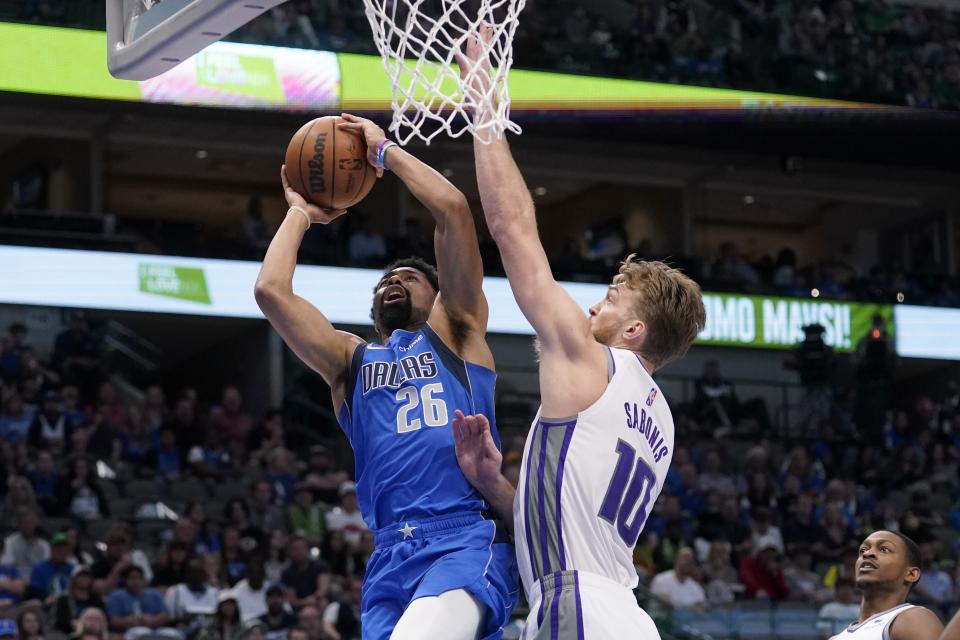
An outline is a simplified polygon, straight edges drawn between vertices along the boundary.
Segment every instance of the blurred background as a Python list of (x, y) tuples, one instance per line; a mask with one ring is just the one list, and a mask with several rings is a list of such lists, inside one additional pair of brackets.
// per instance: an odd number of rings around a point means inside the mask
[[(898, 528), (922, 544), (928, 566), (911, 598), (948, 618), (960, 602), (960, 366), (960, 159), (960, 12), (948, 0), (606, 0), (588, 3), (527, 1), (515, 42), (515, 114), (525, 133), (510, 140), (537, 205), (541, 234), (555, 273), (586, 305), (599, 297), (617, 262), (627, 255), (668, 260), (695, 278), (706, 292), (708, 326), (688, 357), (656, 375), (674, 410), (678, 443), (670, 476), (637, 547), (638, 597), (667, 638), (826, 638), (857, 617), (851, 566), (859, 539), (877, 528)], [(357, 510), (350, 448), (337, 426), (327, 387), (282, 345), (252, 302), (252, 279), (285, 208), (277, 176), (288, 139), (307, 119), (348, 109), (388, 124), (390, 95), (360, 2), (290, 0), (165, 75), (140, 83), (111, 79), (106, 70), (103, 2), (2, 0), (0, 8), (0, 524), (6, 534), (0, 565), (0, 602), (24, 639), (79, 634), (141, 638), (359, 638), (359, 581), (374, 544)], [(395, 257), (432, 256), (431, 216), (388, 173), (361, 204), (330, 226), (311, 228), (299, 256), (304, 294), (345, 329), (372, 339), (368, 306), (382, 266)], [(469, 141), (443, 138), (409, 147), (465, 192), (476, 216), (492, 305), (490, 341), (498, 364), (497, 410), (508, 473), (518, 474), (524, 436), (539, 402), (530, 330), (516, 314), (480, 210)], [(542, 89), (553, 82), (571, 89), (565, 100)]]

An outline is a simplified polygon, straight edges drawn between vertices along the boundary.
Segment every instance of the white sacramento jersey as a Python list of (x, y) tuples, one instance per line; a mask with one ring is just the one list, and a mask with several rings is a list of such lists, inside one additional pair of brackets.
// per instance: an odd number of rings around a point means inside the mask
[[(633, 590), (639, 581), (633, 561), (633, 551), (648, 516), (662, 488), (672, 458), (674, 446), (674, 423), (665, 398), (634, 352), (610, 348), (610, 377), (606, 390), (594, 404), (574, 417), (555, 420), (537, 416), (526, 441), (520, 481), (514, 504), (515, 530), (518, 563), (529, 603), (541, 599), (551, 587), (560, 585), (562, 572), (590, 573)], [(576, 605), (578, 615), (581, 607), (578, 593)]]
[(874, 615), (862, 622), (849, 625), (846, 630), (834, 636), (832, 640), (890, 640), (889, 628), (896, 617), (905, 611), (915, 606), (905, 603)]

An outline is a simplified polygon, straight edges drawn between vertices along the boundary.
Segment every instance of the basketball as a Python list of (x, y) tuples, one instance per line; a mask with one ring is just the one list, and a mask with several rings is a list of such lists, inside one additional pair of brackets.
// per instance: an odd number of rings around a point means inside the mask
[(339, 129), (337, 125), (344, 121), (339, 116), (325, 116), (313, 120), (303, 125), (292, 137), (285, 154), (286, 173), (290, 186), (310, 202), (325, 209), (346, 209), (359, 203), (371, 190), (377, 178), (375, 169), (367, 160), (367, 145), (359, 134)]

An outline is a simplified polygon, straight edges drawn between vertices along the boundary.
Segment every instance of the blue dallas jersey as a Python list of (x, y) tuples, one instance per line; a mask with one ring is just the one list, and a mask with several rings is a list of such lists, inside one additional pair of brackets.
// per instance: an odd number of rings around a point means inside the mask
[(500, 443), (494, 421), (494, 389), (496, 374), (487, 368), (464, 361), (446, 346), (430, 325), (415, 332), (395, 330), (386, 345), (368, 344), (358, 346), (353, 357), (344, 405), (339, 412), (340, 423), (354, 449), (358, 500), (364, 520), (374, 530), (409, 519), (421, 519), (454, 513), (483, 511), (488, 505), (466, 480), (456, 460), (451, 423), (457, 408), (466, 414), (482, 413), (490, 419), (493, 437), (499, 449)]

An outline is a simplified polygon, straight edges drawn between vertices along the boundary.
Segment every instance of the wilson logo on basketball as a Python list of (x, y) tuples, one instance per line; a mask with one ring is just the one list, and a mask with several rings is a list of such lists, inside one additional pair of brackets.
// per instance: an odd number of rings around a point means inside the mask
[(652, 406), (652, 405), (656, 399), (657, 395), (657, 389), (653, 388), (655, 389), (651, 389), (645, 402), (647, 406)]
[(327, 133), (321, 133), (316, 136), (314, 146), (314, 157), (308, 162), (309, 172), (309, 184), (311, 192), (325, 192), (324, 163), (323, 158), (325, 150)]

